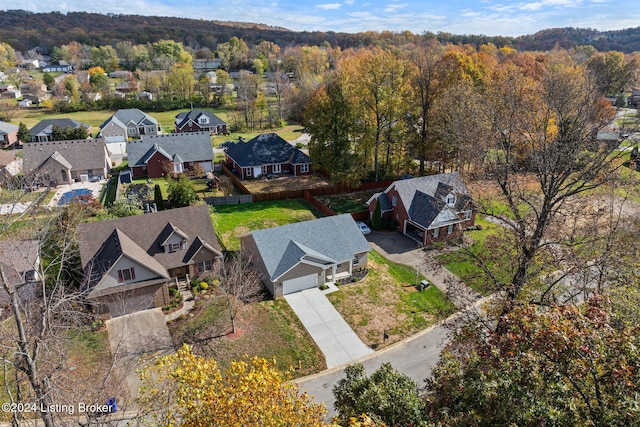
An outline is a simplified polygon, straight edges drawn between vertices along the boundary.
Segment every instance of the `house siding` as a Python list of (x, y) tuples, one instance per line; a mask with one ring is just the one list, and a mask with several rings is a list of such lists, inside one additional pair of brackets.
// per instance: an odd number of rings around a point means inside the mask
[(240, 237), (242, 252), (249, 258), (250, 262), (256, 269), (261, 278), (263, 283), (267, 288), (271, 294), (275, 296), (275, 284), (270, 280), (268, 272), (255, 243), (252, 235), (248, 235)]
[(123, 283), (133, 283), (160, 278), (158, 274), (150, 270), (136, 262), (135, 261), (123, 256), (114, 264), (107, 274), (105, 274), (97, 286), (104, 286), (108, 287), (122, 285), (122, 284), (119, 280), (118, 270), (121, 270), (130, 268), (134, 268), (135, 275), (135, 279)]
[(166, 282), (142, 288), (96, 298), (94, 303), (97, 303), (96, 311), (101, 314), (105, 314), (111, 317), (117, 317), (133, 313), (142, 310), (150, 309), (165, 306), (168, 302), (168, 291)]
[(166, 172), (168, 168), (172, 169), (171, 161), (161, 154), (157, 152), (151, 156), (147, 163), (146, 177), (151, 178), (161, 178), (166, 176)]
[(17, 131), (16, 132), (6, 133), (0, 133), (0, 144), (4, 147), (6, 147), (14, 144), (18, 142)]
[(275, 291), (274, 296), (277, 298), (283, 296), (283, 283), (284, 281), (313, 274), (318, 274), (316, 285), (321, 285), (324, 280), (323, 269), (319, 267), (303, 263), (300, 263), (294, 267), (285, 274), (279, 278), (275, 284)]

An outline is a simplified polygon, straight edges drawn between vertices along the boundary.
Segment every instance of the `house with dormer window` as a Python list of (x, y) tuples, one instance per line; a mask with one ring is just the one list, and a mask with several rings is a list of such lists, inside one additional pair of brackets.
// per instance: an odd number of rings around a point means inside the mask
[(175, 133), (192, 132), (208, 132), (212, 135), (227, 134), (227, 124), (213, 113), (207, 110), (196, 109), (187, 112), (183, 112), (177, 115), (174, 126), (175, 128)]
[(213, 229), (207, 205), (193, 206), (98, 222), (81, 224), (77, 230), (82, 264), (87, 280), (86, 286), (89, 299), (101, 315), (114, 317), (145, 309), (166, 306), (169, 301), (169, 287), (181, 287), (192, 279), (211, 271), (217, 262), (222, 261), (222, 252)]
[(460, 235), (465, 228), (471, 226), (475, 223), (476, 208), (467, 188), (458, 172), (453, 172), (395, 181), (383, 192), (374, 194), (367, 202), (370, 218), (375, 214), (376, 206), (380, 206), (381, 215), (396, 223), (399, 231), (421, 244), (426, 246), (439, 241), (445, 241)]

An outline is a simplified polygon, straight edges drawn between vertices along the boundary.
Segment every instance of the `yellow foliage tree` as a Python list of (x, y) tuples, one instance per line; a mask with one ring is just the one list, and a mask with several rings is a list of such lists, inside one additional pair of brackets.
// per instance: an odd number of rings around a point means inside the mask
[(173, 427), (228, 426), (310, 426), (326, 426), (323, 420), (326, 413), (324, 405), (312, 403), (306, 393), (300, 394), (296, 385), (288, 380), (289, 372), (280, 372), (273, 363), (258, 357), (232, 363), (230, 368), (223, 373), (214, 360), (193, 354), (191, 347), (185, 345), (175, 353), (157, 358), (154, 363), (140, 372), (142, 386), (138, 403), (148, 414), (148, 425)]

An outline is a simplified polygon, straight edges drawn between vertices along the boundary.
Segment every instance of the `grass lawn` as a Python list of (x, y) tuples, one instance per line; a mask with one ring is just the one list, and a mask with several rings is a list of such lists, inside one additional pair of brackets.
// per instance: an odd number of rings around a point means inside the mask
[[(301, 125), (293, 123), (287, 125), (282, 128), (274, 129), (267, 129), (259, 131), (245, 132), (233, 132), (228, 135), (222, 135), (213, 137), (213, 143), (215, 147), (226, 141), (238, 141), (240, 136), (246, 141), (247, 141), (262, 133), (274, 132), (287, 141), (292, 141), (301, 136), (303, 129)], [(225, 115), (219, 114), (220, 118), (228, 122), (229, 124), (229, 120), (225, 120)]]
[(319, 197), (315, 197), (321, 202), (329, 207), (338, 214), (357, 212), (362, 211), (367, 209), (366, 204), (367, 200), (374, 194), (379, 191), (373, 191), (357, 192)]
[(238, 236), (255, 230), (288, 224), (313, 219), (319, 216), (303, 200), (282, 200), (232, 205), (221, 205), (215, 207), (215, 211), (212, 215), (212, 220), (215, 231), (224, 248), (229, 251), (240, 250), (240, 242)]
[(235, 360), (241, 360), (245, 355), (258, 356), (269, 359), (275, 359), (279, 369), (286, 370), (293, 367), (293, 377), (299, 377), (327, 369), (324, 357), (295, 314), (283, 299), (258, 302), (243, 306), (236, 321), (236, 325), (239, 331), (238, 337), (231, 338), (225, 334), (230, 330), (230, 324), (223, 298), (215, 296), (209, 292), (206, 299), (199, 299), (197, 308), (187, 317), (169, 324), (169, 328), (175, 344), (192, 343), (197, 353), (214, 358), (224, 370)]
[[(374, 251), (370, 251), (368, 264), (370, 274), (360, 282), (340, 286), (340, 291), (328, 295), (329, 299), (366, 345), (380, 348), (409, 337), (453, 313), (455, 309), (446, 299), (445, 295), (434, 285), (421, 292), (415, 289), (416, 271), (411, 267), (389, 261)], [(389, 339), (383, 343), (383, 330), (388, 330)], [(418, 281), (425, 278), (418, 274)]]
[(243, 185), (253, 194), (260, 193), (269, 193), (290, 190), (298, 190), (312, 188), (324, 187), (330, 185), (329, 181), (319, 175), (293, 176), (289, 174), (281, 174), (278, 178), (268, 179), (262, 177), (257, 179), (246, 179), (242, 181)]
[[(488, 278), (485, 272), (472, 257), (469, 253), (464, 250), (442, 253), (437, 258), (447, 269), (458, 276), (469, 286), (484, 296), (492, 293), (492, 288), (488, 285)], [(479, 215), (476, 219), (476, 224), (481, 226), (483, 230), (477, 230), (465, 232), (465, 235), (473, 239), (473, 243), (467, 250), (473, 254), (478, 254), (486, 250), (485, 244), (488, 236), (494, 235), (504, 232), (503, 227), (489, 222)], [(505, 281), (507, 272), (498, 268), (497, 265), (490, 265), (492, 271), (503, 273)]]

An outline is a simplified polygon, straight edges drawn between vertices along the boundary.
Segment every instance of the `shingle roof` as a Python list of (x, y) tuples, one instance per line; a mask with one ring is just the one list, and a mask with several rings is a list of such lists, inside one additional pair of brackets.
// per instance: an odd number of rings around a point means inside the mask
[(48, 119), (42, 120), (37, 124), (29, 130), (30, 135), (34, 136), (39, 134), (43, 131), (49, 127), (56, 125), (63, 129), (69, 127), (73, 129), (79, 128), (83, 126), (90, 131), (91, 125), (80, 122), (79, 121), (67, 118), (62, 118), (60, 119)]
[(19, 128), (20, 127), (6, 122), (0, 121), (0, 134), (10, 134), (15, 132), (18, 131)]
[(352, 259), (354, 254), (369, 251), (371, 247), (349, 213), (343, 215), (333, 216), (276, 227), (254, 231), (251, 234), (262, 259), (272, 280), (275, 280), (284, 273), (300, 262), (302, 257), (307, 256), (328, 262), (333, 261), (338, 262)]
[(100, 125), (100, 129), (102, 129), (108, 124), (112, 121), (118, 122), (121, 126), (126, 127), (128, 123), (132, 122), (138, 125), (158, 125), (158, 120), (140, 110), (135, 108), (133, 109), (122, 109), (118, 110), (108, 119)]
[[(116, 228), (129, 239), (123, 242), (132, 242), (167, 270), (187, 264), (191, 260), (188, 256), (190, 247), (195, 243), (200, 247), (202, 243), (196, 243), (197, 237), (216, 251), (222, 253), (213, 229), (207, 204), (189, 207), (174, 209), (98, 222), (81, 224), (78, 228), (78, 238), (82, 265), (85, 269), (90, 262), (97, 263), (94, 258), (109, 239)], [(167, 254), (161, 244), (167, 238), (166, 230), (168, 224), (179, 229), (186, 236), (187, 249)], [(105, 259), (111, 260), (114, 256), (108, 256), (109, 252), (105, 252)]]
[(194, 109), (188, 112), (184, 112), (177, 114), (175, 123), (178, 129), (183, 128), (190, 120), (198, 124), (198, 119), (203, 115), (209, 118), (209, 123), (205, 126), (209, 127), (213, 126), (226, 125), (226, 123), (213, 113), (207, 110)]
[(280, 164), (284, 163), (299, 164), (311, 163), (308, 156), (275, 133), (267, 133), (259, 135), (252, 139), (246, 142), (237, 142), (229, 145), (225, 150), (226, 154), (242, 167), (258, 166), (272, 164)]
[(2, 264), (4, 271), (9, 283), (13, 285), (19, 285), (33, 279), (33, 274), (39, 255), (40, 242), (37, 240), (27, 240), (23, 241), (13, 240), (0, 241), (0, 264)]
[(130, 166), (142, 166), (148, 158), (147, 154), (156, 146), (160, 152), (170, 160), (177, 154), (184, 162), (213, 160), (214, 154), (209, 135), (207, 132), (196, 132), (192, 133), (181, 133), (175, 134), (143, 136), (141, 140), (132, 140), (127, 143), (127, 151)]
[(110, 160), (104, 139), (86, 139), (84, 140), (57, 141), (25, 143), (23, 149), (24, 169), (25, 173), (31, 172), (48, 160), (55, 152), (59, 153), (71, 167), (71, 170), (81, 170), (94, 169), (101, 170), (106, 167), (110, 167)]

